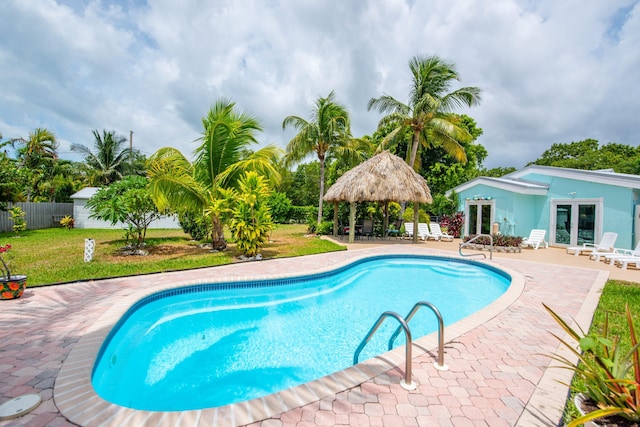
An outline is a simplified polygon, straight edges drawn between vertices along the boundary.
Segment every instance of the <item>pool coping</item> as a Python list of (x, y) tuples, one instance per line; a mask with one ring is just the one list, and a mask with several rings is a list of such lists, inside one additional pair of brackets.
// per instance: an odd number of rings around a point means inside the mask
[[(404, 371), (404, 346), (322, 378), (258, 399), (219, 407), (185, 411), (148, 411), (131, 409), (105, 401), (95, 392), (91, 383), (92, 369), (101, 346), (115, 324), (134, 303), (152, 294), (180, 287), (209, 283), (223, 283), (250, 280), (262, 280), (285, 279), (299, 274), (280, 274), (276, 275), (252, 275), (239, 279), (220, 278), (216, 280), (209, 277), (177, 283), (159, 283), (137, 291), (116, 301), (93, 325), (89, 331), (76, 343), (66, 359), (55, 381), (53, 397), (58, 410), (70, 421), (86, 427), (153, 424), (194, 425), (206, 421), (210, 425), (216, 425), (224, 420), (224, 425), (244, 425), (259, 421), (352, 388), (388, 371), (399, 367)], [(504, 271), (511, 276), (512, 282), (507, 291), (491, 304), (471, 315), (445, 328), (444, 336), (447, 343), (491, 319), (503, 311), (522, 295), (525, 285), (524, 277), (519, 273), (506, 267), (480, 260), (472, 260)], [(437, 348), (437, 332), (414, 341), (412, 360)], [(332, 271), (376, 255), (370, 251), (360, 254), (355, 255), (327, 267), (305, 272), (307, 274), (317, 274)], [(397, 248), (380, 255), (421, 255), (448, 258), (459, 261), (461, 257), (448, 254), (435, 254)]]

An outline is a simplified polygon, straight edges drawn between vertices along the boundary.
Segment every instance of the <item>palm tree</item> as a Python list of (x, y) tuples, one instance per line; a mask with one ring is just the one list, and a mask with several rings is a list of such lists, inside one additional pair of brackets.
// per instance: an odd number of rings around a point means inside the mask
[(448, 93), (450, 87), (454, 80), (460, 79), (453, 63), (446, 62), (436, 56), (425, 57), (417, 55), (410, 60), (409, 65), (413, 78), (408, 104), (403, 103), (388, 95), (371, 99), (368, 104), (369, 111), (373, 108), (388, 115), (382, 118), (379, 123), (379, 128), (391, 125), (394, 129), (382, 141), (380, 150), (390, 141), (399, 136), (403, 136), (406, 130), (411, 129), (412, 139), (407, 150), (409, 165), (416, 168), (416, 159), (419, 146), (426, 148), (440, 146), (453, 157), (462, 162), (466, 162), (466, 154), (460, 143), (469, 141), (473, 138), (464, 128), (459, 126), (457, 116), (451, 112), (457, 107), (477, 105), (480, 101), (480, 89), (476, 87), (464, 87)]
[(222, 250), (226, 248), (223, 230), (223, 222), (226, 216), (231, 210), (231, 201), (226, 190), (234, 187), (244, 171), (255, 171), (264, 176), (274, 184), (281, 178), (275, 166), (281, 151), (271, 145), (254, 152), (247, 151), (248, 146), (257, 142), (254, 134), (262, 129), (257, 120), (248, 114), (236, 111), (234, 103), (226, 99), (222, 99), (216, 102), (202, 121), (204, 129), (203, 136), (197, 140), (202, 143), (195, 151), (196, 158), (192, 164), (178, 149), (169, 147), (161, 148), (148, 159), (148, 171), (152, 198), (161, 211), (168, 210), (179, 213), (189, 211), (200, 215), (206, 214), (212, 222), (212, 241), (214, 250)]
[(25, 145), (18, 150), (19, 157), (22, 157), (21, 163), (22, 167), (35, 168), (45, 161), (50, 160), (55, 162), (58, 157), (57, 153), (58, 143), (54, 134), (50, 131), (44, 128), (36, 128), (32, 133), (31, 131), (27, 140), (21, 138), (13, 141), (22, 143)]
[(130, 159), (131, 150), (125, 145), (127, 140), (124, 136), (116, 135), (114, 131), (109, 131), (103, 130), (101, 136), (98, 130), (93, 130), (95, 152), (84, 145), (75, 143), (71, 145), (71, 150), (79, 153), (84, 156), (84, 162), (87, 167), (88, 173), (88, 179), (91, 185), (108, 185), (111, 183), (122, 179), (126, 173), (127, 167), (127, 160)]
[(345, 107), (335, 101), (335, 95), (333, 90), (327, 97), (317, 99), (309, 121), (297, 116), (287, 116), (283, 122), (283, 130), (290, 125), (296, 128), (299, 132), (288, 144), (286, 148), (285, 163), (289, 165), (302, 160), (310, 154), (315, 153), (320, 163), (319, 192), (318, 212), (317, 223), (320, 224), (322, 217), (322, 213), (325, 178), (325, 161), (329, 153), (343, 141), (350, 137), (350, 126), (348, 114)]

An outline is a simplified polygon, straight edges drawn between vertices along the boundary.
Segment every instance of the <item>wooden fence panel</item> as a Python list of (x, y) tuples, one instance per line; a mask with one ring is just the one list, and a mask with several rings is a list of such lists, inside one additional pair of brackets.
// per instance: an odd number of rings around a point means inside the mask
[[(22, 202), (20, 203), (7, 203), (7, 210), (16, 206), (21, 207), (26, 214), (25, 218), (27, 225), (27, 229), (39, 229), (56, 227), (60, 226), (59, 220), (65, 216), (73, 216), (73, 203), (31, 203)], [(8, 232), (12, 231), (13, 224), (9, 212), (4, 211), (0, 211), (0, 232)]]

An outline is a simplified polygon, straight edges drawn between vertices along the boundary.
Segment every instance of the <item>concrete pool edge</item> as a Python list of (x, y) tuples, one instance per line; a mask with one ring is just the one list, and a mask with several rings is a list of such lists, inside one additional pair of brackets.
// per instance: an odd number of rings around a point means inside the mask
[[(208, 277), (203, 279), (177, 283), (170, 280), (136, 291), (114, 303), (72, 349), (64, 363), (56, 379), (54, 389), (54, 400), (60, 412), (72, 422), (86, 426), (102, 426), (132, 424), (141, 425), (162, 422), (177, 425), (192, 425), (202, 420), (214, 425), (219, 421), (240, 425), (258, 421), (354, 387), (381, 374), (404, 365), (404, 346), (331, 375), (297, 387), (259, 399), (217, 408), (177, 412), (158, 412), (135, 410), (106, 402), (96, 394), (91, 384), (91, 372), (100, 347), (114, 325), (133, 304), (146, 296), (167, 289), (205, 283), (237, 281), (233, 280), (216, 280)], [(449, 341), (493, 318), (521, 296), (524, 286), (524, 278), (518, 273), (500, 265), (499, 269), (512, 276), (512, 284), (502, 296), (485, 308), (445, 328), (445, 341)], [(355, 254), (353, 250), (349, 257), (333, 265), (311, 271), (305, 271), (305, 274), (314, 274), (337, 269), (341, 267), (377, 255), (367, 250), (367, 254)], [(415, 341), (413, 359), (437, 347), (436, 333)], [(415, 250), (398, 249), (378, 255), (427, 255), (458, 260), (458, 257)], [(267, 276), (253, 275), (240, 280), (266, 280), (293, 276), (288, 274)]]

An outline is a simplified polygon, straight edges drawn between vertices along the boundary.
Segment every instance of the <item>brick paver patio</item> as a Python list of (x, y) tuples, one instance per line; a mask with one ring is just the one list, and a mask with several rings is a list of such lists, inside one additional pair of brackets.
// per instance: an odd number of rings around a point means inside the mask
[[(412, 364), (416, 390), (408, 391), (399, 386), (405, 365), (390, 369), (361, 384), (305, 405), (273, 414), (251, 426), (334, 426), (554, 426), (558, 423), (566, 392), (554, 379), (565, 375), (561, 369), (548, 369), (550, 362), (548, 355), (559, 347), (548, 331), (561, 332), (543, 308), (544, 301), (564, 317), (576, 317), (584, 325), (588, 325), (601, 288), (608, 276), (607, 272), (591, 269), (529, 262), (514, 258), (498, 258), (488, 263), (517, 272), (524, 280), (523, 292), (507, 308), (486, 318), (466, 331), (457, 331), (455, 327), (445, 329), (447, 371), (438, 371), (433, 365), (435, 347), (425, 348), (428, 352), (414, 357)], [(59, 411), (53, 397), (54, 382), (72, 348), (116, 302), (144, 289), (160, 284), (196, 282), (223, 278), (224, 280), (262, 278), (330, 268), (358, 257), (388, 253), (409, 253), (457, 255), (416, 245), (389, 245), (382, 247), (287, 259), (270, 260), (173, 273), (167, 273), (28, 289), (21, 299), (0, 302), (0, 403), (20, 395), (34, 393), (41, 395), (42, 405), (21, 418), (0, 422), (0, 426), (73, 426)], [(232, 425), (234, 420), (227, 418), (212, 418), (203, 414), (190, 414), (168, 423), (168, 418), (151, 416), (144, 425)], [(131, 425), (143, 425), (132, 419)]]

